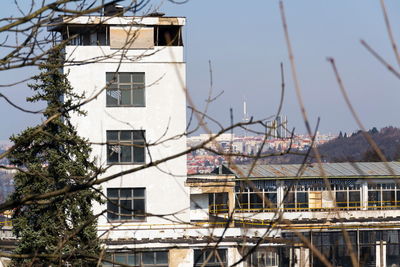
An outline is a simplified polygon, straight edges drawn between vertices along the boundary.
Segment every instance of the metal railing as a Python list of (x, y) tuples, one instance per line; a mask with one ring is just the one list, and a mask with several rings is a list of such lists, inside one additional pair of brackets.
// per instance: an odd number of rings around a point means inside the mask
[[(335, 209), (338, 210), (361, 210), (364, 208), (361, 201), (347, 201), (343, 202), (333, 202), (335, 206), (322, 206), (323, 203), (303, 202), (290, 203), (284, 202), (282, 206), (281, 210), (288, 212), (313, 211), (330, 211)], [(275, 212), (279, 210), (279, 209), (274, 202), (275, 207), (265, 207), (266, 203), (263, 208), (263, 203), (240, 203), (240, 205), (236, 204), (236, 208), (233, 210), (237, 213), (250, 213), (271, 212)], [(400, 201), (397, 202), (393, 201), (368, 201), (366, 207), (364, 207), (368, 210), (387, 209), (400, 209)], [(209, 207), (209, 214), (215, 214), (228, 213), (229, 209), (227, 204), (210, 204)]]

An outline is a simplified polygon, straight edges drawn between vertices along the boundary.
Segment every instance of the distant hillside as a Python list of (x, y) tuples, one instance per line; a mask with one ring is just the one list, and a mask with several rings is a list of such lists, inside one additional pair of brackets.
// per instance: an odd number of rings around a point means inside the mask
[[(0, 164), (8, 164), (8, 160), (6, 159), (0, 159)], [(6, 151), (4, 149), (0, 148), (0, 154), (4, 153)]]
[(14, 174), (12, 173), (0, 170), (0, 203), (4, 202), (6, 199), (14, 189), (13, 182), (13, 178)]
[[(322, 145), (318, 146), (318, 149), (324, 162), (334, 162), (357, 161), (380, 161), (380, 159), (372, 149), (361, 131), (359, 131), (348, 136), (347, 134), (340, 134), (338, 138), (332, 140)], [(376, 143), (389, 161), (400, 160), (400, 129), (393, 127), (385, 127), (379, 131), (375, 128), (368, 131), (368, 133)], [(287, 155), (282, 156), (270, 157), (259, 161), (264, 163), (279, 164), (287, 164), (302, 163), (305, 156)], [(315, 158), (312, 153), (307, 162), (316, 162)]]
[[(380, 160), (367, 141), (361, 131), (354, 133), (349, 137), (341, 135), (337, 138), (326, 143), (318, 147), (319, 150), (325, 161), (330, 162), (355, 161), (380, 161)], [(367, 132), (372, 138), (384, 154), (389, 161), (398, 160), (400, 159), (400, 129), (393, 127), (386, 127), (378, 131), (375, 127)]]

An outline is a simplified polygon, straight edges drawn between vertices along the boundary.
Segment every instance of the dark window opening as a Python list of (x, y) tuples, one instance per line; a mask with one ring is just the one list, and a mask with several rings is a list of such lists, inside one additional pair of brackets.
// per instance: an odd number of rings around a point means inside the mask
[(250, 257), (247, 258), (247, 263), (249, 267), (274, 267), (278, 266), (279, 262), (278, 252), (276, 248), (270, 247), (258, 247), (257, 250), (252, 253), (251, 253)]
[(198, 249), (194, 250), (194, 265), (195, 267), (199, 266), (212, 267), (223, 267), (227, 266), (227, 250), (225, 249), (205, 249), (203, 250)]
[(166, 26), (161, 25), (155, 27), (154, 34), (155, 45), (158, 46), (183, 46), (181, 30), (181, 26), (170, 25)]
[(228, 194), (226, 193), (210, 193), (209, 195), (210, 213), (227, 213), (228, 211)]
[(109, 107), (125, 106), (140, 107), (145, 107), (145, 73), (141, 72), (137, 72), (129, 73), (121, 72), (123, 73), (106, 73), (106, 80), (107, 84), (106, 93), (106, 106)]
[(141, 130), (126, 130), (124, 131), (107, 131), (107, 161), (109, 164), (124, 163), (145, 163), (145, 131)]
[(168, 251), (152, 251), (150, 252), (120, 252), (108, 253), (105, 258), (111, 261), (116, 263), (114, 264), (103, 261), (102, 266), (111, 266), (116, 267), (121, 265), (118, 264), (122, 264), (132, 266), (159, 267), (168, 267)]
[(68, 40), (70, 38), (69, 45), (86, 46), (105, 46), (109, 45), (109, 28), (103, 25), (99, 25), (94, 27), (77, 27), (67, 28), (65, 33), (63, 35), (63, 40)]
[(107, 188), (107, 218), (111, 221), (122, 221), (145, 220), (145, 188)]

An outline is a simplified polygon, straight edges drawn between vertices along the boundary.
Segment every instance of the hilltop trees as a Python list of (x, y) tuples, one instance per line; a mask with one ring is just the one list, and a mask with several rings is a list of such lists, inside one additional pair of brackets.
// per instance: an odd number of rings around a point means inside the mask
[[(18, 135), (10, 138), (15, 144), (15, 148), (9, 155), (10, 162), (21, 169), (15, 177), (15, 192), (10, 196), (11, 200), (17, 201), (30, 195), (44, 195), (67, 186), (83, 185), (88, 183), (99, 171), (95, 166), (94, 161), (90, 159), (90, 147), (86, 140), (78, 136), (75, 128), (71, 125), (69, 110), (84, 115), (77, 104), (82, 97), (74, 94), (65, 74), (61, 73), (60, 69), (62, 65), (61, 54), (58, 50), (50, 53), (46, 61), (40, 68), (42, 72), (34, 78), (37, 83), (30, 85), (36, 95), (26, 100), (31, 102), (42, 101), (47, 102), (47, 107), (43, 114), (47, 122), (38, 127), (28, 128)], [(99, 255), (99, 243), (96, 232), (96, 216), (91, 212), (92, 203), (101, 199), (99, 194), (92, 189), (84, 188), (78, 191), (29, 202), (16, 208), (12, 220), (14, 234), (20, 239), (15, 252), (19, 257), (13, 259), (13, 266), (37, 265), (42, 266), (72, 264), (72, 266), (95, 266), (94, 256)]]

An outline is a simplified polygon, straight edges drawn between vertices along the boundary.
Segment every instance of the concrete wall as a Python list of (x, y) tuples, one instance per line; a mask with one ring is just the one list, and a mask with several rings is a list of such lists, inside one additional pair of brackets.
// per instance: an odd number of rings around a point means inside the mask
[[(242, 260), (242, 255), (240, 254), (238, 248), (236, 247), (232, 247), (234, 248), (228, 248), (227, 252), (227, 260), (228, 266), (232, 266), (232, 265), (237, 263), (241, 258)], [(236, 265), (238, 267), (243, 267), (245, 266), (245, 262), (242, 262)]]
[[(183, 63), (184, 59), (183, 50), (183, 46), (175, 46), (165, 47), (155, 46), (154, 49), (112, 49), (108, 46), (67, 46), (65, 50), (68, 56), (69, 56), (68, 61), (84, 61), (91, 66), (96, 65), (99, 63), (118, 63), (122, 61), (123, 64), (128, 64), (159, 63), (167, 63), (171, 64), (176, 63)], [(185, 76), (183, 76), (183, 80), (186, 81)]]
[[(99, 94), (94, 100), (82, 107), (87, 113), (87, 117), (73, 115), (72, 120), (80, 135), (96, 143), (106, 142), (106, 130), (145, 130), (147, 143), (162, 142), (158, 145), (149, 147), (149, 152), (146, 156), (146, 163), (174, 155), (186, 149), (186, 137), (181, 137), (174, 140), (163, 141), (183, 133), (186, 126), (186, 67), (183, 61), (183, 47), (158, 47), (154, 50), (128, 50), (120, 65), (120, 51), (112, 50), (108, 47), (84, 46), (67, 46), (66, 51), (66, 59), (74, 62), (67, 62), (64, 70), (77, 94), (85, 93), (86, 99)], [(122, 176), (101, 185), (104, 193), (108, 187), (146, 187), (146, 212), (158, 215), (176, 213), (178, 220), (185, 221), (189, 221), (189, 195), (188, 190), (184, 185), (187, 171), (185, 155), (151, 168)], [(106, 72), (145, 72), (145, 107), (106, 107), (106, 90), (100, 91), (106, 86)], [(121, 225), (120, 229), (134, 229), (137, 225), (146, 224), (168, 224), (169, 228), (173, 222), (155, 216), (146, 218), (146, 222), (131, 222)], [(101, 166), (108, 167), (106, 161), (106, 145), (93, 145), (93, 156)], [(108, 176), (140, 166), (141, 165), (112, 165), (102, 177)], [(107, 54), (110, 58), (92, 64), (74, 65), (70, 63), (77, 63), (90, 58), (104, 58)], [(100, 229), (104, 230), (109, 227), (106, 218), (100, 216), (99, 223)], [(117, 238), (124, 237), (124, 231), (113, 231), (108, 238)], [(97, 213), (105, 209), (105, 205), (95, 205), (93, 210)], [(143, 57), (144, 54), (149, 54), (157, 52), (153, 55)], [(175, 222), (177, 219), (170, 216)]]
[(193, 257), (194, 259), (193, 250), (191, 249), (170, 249), (169, 252), (169, 262), (168, 266), (171, 267), (193, 267)]
[[(393, 221), (400, 216), (400, 210), (339, 210), (340, 218), (344, 219), (371, 218), (370, 222), (377, 221), (377, 218), (393, 218)], [(292, 220), (307, 220), (318, 219), (320, 220), (325, 219), (330, 220), (334, 220), (338, 219), (338, 213), (333, 210), (331, 211), (315, 211), (283, 212), (282, 217), (283, 219)], [(262, 213), (239, 213), (235, 214), (235, 218), (249, 218), (263, 220), (276, 219), (276, 214), (273, 212), (264, 212)]]

